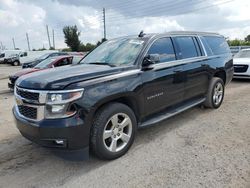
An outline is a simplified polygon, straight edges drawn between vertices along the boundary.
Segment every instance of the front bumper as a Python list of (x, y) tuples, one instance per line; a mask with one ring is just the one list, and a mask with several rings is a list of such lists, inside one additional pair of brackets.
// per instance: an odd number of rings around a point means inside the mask
[(238, 71), (240, 70), (237, 71), (236, 69), (234, 72), (233, 78), (246, 79), (250, 79), (250, 68), (249, 64), (235, 64), (234, 66), (238, 67), (236, 66), (243, 67), (247, 67), (243, 70)]
[(19, 116), (17, 111), (15, 107), (13, 109), (14, 118), (15, 116), (16, 125), (22, 135), (26, 138), (38, 144), (46, 147), (61, 148), (76, 150), (86, 148), (89, 146), (89, 130), (88, 126), (84, 122), (84, 120), (77, 115), (73, 116), (74, 117), (60, 119), (42, 120), (38, 122), (34, 122), (23, 118)]

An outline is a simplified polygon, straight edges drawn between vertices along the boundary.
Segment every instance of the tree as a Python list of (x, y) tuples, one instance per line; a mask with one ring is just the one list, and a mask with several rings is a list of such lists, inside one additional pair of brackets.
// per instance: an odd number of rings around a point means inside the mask
[(229, 46), (240, 46), (242, 42), (240, 41), (242, 40), (236, 39), (232, 40), (229, 40), (228, 42)]
[(247, 36), (245, 39), (246, 42), (250, 42), (250, 34), (248, 35)]
[(102, 40), (97, 42), (96, 46), (98, 46), (104, 42), (108, 40), (104, 38), (102, 38)]
[(78, 29), (76, 25), (72, 26), (65, 26), (63, 29), (64, 36), (65, 40), (65, 44), (66, 43), (68, 47), (70, 47), (72, 51), (79, 51), (79, 49), (81, 42), (79, 39), (80, 34), (80, 30), (79, 32)]

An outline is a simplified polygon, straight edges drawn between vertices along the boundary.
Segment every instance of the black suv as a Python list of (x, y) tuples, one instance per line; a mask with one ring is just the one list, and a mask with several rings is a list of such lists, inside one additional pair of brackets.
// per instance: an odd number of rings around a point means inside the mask
[(23, 136), (43, 146), (73, 149), (90, 148), (98, 157), (106, 159), (114, 159), (125, 154), (133, 142), (137, 129), (155, 124), (192, 107), (199, 105), (215, 109), (219, 107), (223, 101), (225, 86), (231, 81), (233, 74), (233, 62), (231, 53), (227, 43), (222, 35), (211, 33), (187, 32), (171, 32), (163, 34), (141, 34), (137, 36), (124, 37), (107, 41), (86, 56), (80, 64), (42, 71), (18, 78), (15, 90), (16, 104), (13, 109), (14, 114), (18, 128)]

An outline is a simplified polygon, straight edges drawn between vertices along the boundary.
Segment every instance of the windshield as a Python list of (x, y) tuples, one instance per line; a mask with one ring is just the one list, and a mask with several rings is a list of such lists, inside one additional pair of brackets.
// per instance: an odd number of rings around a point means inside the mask
[(49, 66), (52, 62), (56, 60), (56, 58), (49, 58), (47, 59), (46, 59), (42, 61), (37, 65), (33, 68), (39, 69), (42, 69), (49, 68)]
[(44, 54), (41, 56), (36, 59), (38, 59), (43, 60), (47, 58), (50, 54), (51, 53), (47, 53), (45, 54)]
[(79, 62), (83, 57), (84, 56), (75, 56), (74, 55), (72, 64), (78, 64)]
[(235, 58), (250, 58), (250, 50), (245, 50), (241, 51), (235, 55)]
[(127, 39), (122, 38), (124, 39), (116, 39), (108, 41), (104, 43), (98, 47), (83, 59), (80, 63), (84, 63), (89, 64), (93, 63), (96, 64), (107, 64), (111, 66), (119, 66), (130, 65), (134, 63), (139, 53), (143, 46), (144, 41), (143, 40), (135, 39)]

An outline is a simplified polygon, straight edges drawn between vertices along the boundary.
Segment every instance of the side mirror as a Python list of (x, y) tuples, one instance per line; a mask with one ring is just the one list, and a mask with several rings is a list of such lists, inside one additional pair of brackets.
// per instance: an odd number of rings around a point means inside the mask
[(159, 63), (160, 62), (160, 58), (159, 54), (150, 54), (146, 56), (145, 56), (142, 63), (142, 67), (145, 68), (150, 68), (150, 66), (156, 63)]

